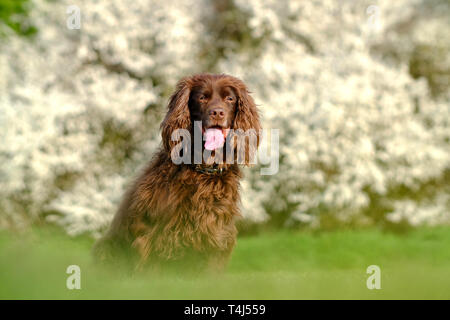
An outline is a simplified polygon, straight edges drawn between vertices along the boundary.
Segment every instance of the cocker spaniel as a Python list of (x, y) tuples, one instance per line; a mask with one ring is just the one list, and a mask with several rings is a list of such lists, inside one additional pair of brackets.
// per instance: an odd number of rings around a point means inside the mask
[(237, 230), (235, 226), (236, 218), (240, 216), (239, 203), (239, 181), (242, 176), (239, 164), (248, 165), (252, 163), (259, 143), (261, 128), (257, 108), (246, 86), (240, 79), (227, 75), (199, 74), (182, 79), (178, 84), (168, 103), (168, 111), (161, 125), (162, 146), (140, 176), (135, 181), (126, 193), (106, 235), (95, 244), (94, 253), (101, 261), (112, 261), (122, 252), (131, 252), (137, 258), (134, 265), (139, 269), (148, 266), (158, 267), (171, 263), (192, 264), (201, 269), (222, 270), (226, 265), (236, 242)]

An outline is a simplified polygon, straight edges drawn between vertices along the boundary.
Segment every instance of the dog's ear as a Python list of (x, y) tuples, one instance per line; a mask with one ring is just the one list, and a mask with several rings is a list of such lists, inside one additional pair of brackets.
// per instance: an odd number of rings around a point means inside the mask
[[(238, 143), (237, 150), (238, 162), (247, 165), (253, 164), (260, 141), (261, 127), (257, 107), (246, 86), (242, 81), (238, 80), (236, 82), (236, 87), (238, 94), (238, 100), (236, 113), (233, 125), (234, 134), (238, 136)], [(243, 149), (239, 144), (239, 141), (245, 141)]]
[(172, 148), (179, 143), (180, 136), (174, 136), (177, 140), (172, 142), (172, 135), (175, 130), (180, 129), (191, 130), (191, 122), (189, 109), (188, 105), (191, 88), (191, 82), (189, 78), (186, 78), (179, 81), (174, 92), (169, 100), (167, 113), (161, 125), (161, 132), (163, 144), (166, 151), (171, 152)]

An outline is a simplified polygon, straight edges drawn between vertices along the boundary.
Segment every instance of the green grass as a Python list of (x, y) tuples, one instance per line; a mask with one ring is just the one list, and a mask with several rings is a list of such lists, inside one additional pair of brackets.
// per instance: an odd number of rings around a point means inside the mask
[[(227, 272), (222, 275), (188, 276), (182, 273), (158, 275), (148, 273), (131, 275), (104, 269), (93, 264), (90, 255), (92, 240), (85, 238), (70, 238), (59, 232), (48, 228), (38, 229), (26, 234), (0, 233), (0, 299), (186, 299), (423, 299), (450, 299), (450, 228), (442, 228), (422, 229), (399, 235), (374, 230), (356, 231), (340, 231), (314, 234), (286, 231), (239, 238)], [(67, 290), (66, 285), (66, 267), (73, 264), (79, 265), (81, 269), (81, 290)], [(366, 286), (366, 268), (370, 265), (378, 265), (381, 269), (381, 290), (368, 290)]]

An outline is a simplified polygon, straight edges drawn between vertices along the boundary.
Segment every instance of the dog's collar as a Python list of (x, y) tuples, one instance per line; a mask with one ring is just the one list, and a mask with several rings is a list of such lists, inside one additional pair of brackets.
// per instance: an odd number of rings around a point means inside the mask
[(198, 172), (210, 175), (219, 175), (223, 173), (226, 169), (222, 167), (219, 167), (218, 164), (215, 164), (211, 166), (206, 166), (199, 164), (195, 164), (194, 166), (193, 164), (193, 169)]

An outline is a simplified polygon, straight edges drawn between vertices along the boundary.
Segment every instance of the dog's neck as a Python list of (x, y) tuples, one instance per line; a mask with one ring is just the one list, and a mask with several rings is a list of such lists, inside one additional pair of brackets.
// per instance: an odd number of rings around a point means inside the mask
[(220, 175), (224, 173), (227, 169), (227, 166), (220, 165), (215, 163), (210, 165), (204, 164), (196, 164), (192, 165), (193, 170), (200, 173), (210, 175)]

